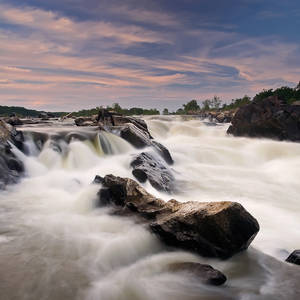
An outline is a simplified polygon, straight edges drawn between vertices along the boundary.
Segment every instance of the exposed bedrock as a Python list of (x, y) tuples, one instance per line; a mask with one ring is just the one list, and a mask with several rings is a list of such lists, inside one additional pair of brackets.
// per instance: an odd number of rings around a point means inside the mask
[(12, 151), (12, 145), (15, 145), (17, 148), (22, 149), (23, 141), (23, 136), (21, 132), (16, 131), (16, 129), (2, 120), (0, 120), (0, 189), (5, 189), (6, 185), (16, 183), (18, 182), (21, 176), (24, 171), (24, 167), (22, 162), (16, 157)]
[(117, 177), (112, 175), (108, 175), (103, 178), (98, 176), (96, 182), (101, 183), (102, 187), (99, 191), (99, 205), (111, 205), (115, 214), (135, 215), (148, 225), (150, 230), (153, 232), (167, 245), (192, 251), (204, 256), (210, 257), (227, 258), (243, 250), (247, 249), (259, 230), (259, 225), (256, 219), (247, 212), (240, 203), (232, 202), (189, 202), (181, 203), (173, 199), (166, 202), (151, 195), (136, 182), (133, 179)]
[(300, 106), (294, 105), (289, 105), (275, 96), (271, 96), (263, 100), (257, 100), (240, 108), (239, 109), (232, 120), (232, 124), (226, 133), (236, 136), (243, 136), (269, 138), (279, 140), (300, 141)]

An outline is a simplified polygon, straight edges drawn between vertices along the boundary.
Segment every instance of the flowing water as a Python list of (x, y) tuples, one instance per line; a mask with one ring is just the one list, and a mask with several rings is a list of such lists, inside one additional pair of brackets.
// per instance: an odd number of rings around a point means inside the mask
[[(199, 120), (182, 120), (176, 117), (148, 117), (147, 121), (150, 131), (157, 141), (162, 142), (171, 152), (175, 161), (173, 169), (180, 184), (181, 192), (171, 197), (181, 201), (238, 201), (259, 220), (261, 229), (248, 251), (239, 254), (228, 260), (206, 259), (184, 251), (170, 251), (143, 227), (124, 217), (110, 216), (108, 208), (96, 208), (98, 185), (91, 184), (96, 174), (100, 175), (113, 174), (132, 178), (129, 164), (131, 156), (139, 152), (116, 135), (105, 133), (100, 134), (92, 128), (84, 129), (62, 126), (24, 128), (26, 143), (26, 155), (15, 149), (15, 153), (23, 160), (26, 168), (26, 177), (18, 184), (0, 193), (0, 300), (65, 300), (69, 299), (98, 300), (135, 300), (258, 299), (300, 299), (300, 267), (282, 262), (291, 251), (300, 247), (300, 204), (300, 144), (258, 139), (236, 138), (226, 136), (227, 125), (209, 126)], [(228, 281), (221, 287), (206, 286), (187, 274), (176, 274), (168, 272), (168, 263), (188, 261), (201, 262), (210, 264), (227, 274)], [(143, 186), (151, 193), (168, 201), (170, 196), (156, 191), (147, 183)]]

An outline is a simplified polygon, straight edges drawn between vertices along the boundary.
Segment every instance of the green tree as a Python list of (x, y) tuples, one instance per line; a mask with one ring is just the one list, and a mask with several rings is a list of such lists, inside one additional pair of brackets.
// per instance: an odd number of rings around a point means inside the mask
[(264, 89), (263, 91), (255, 95), (256, 96), (252, 99), (255, 100), (262, 100), (270, 96), (273, 96), (274, 94), (274, 93), (273, 89), (266, 90)]
[(113, 110), (118, 113), (122, 113), (122, 111), (123, 111), (121, 107), (118, 103), (114, 103), (112, 107)]
[(188, 103), (183, 105), (184, 109), (184, 110), (186, 113), (190, 111), (199, 111), (200, 109), (200, 108), (196, 100), (194, 99), (188, 102)]
[(168, 109), (166, 108), (164, 108), (163, 113), (163, 115), (168, 115), (169, 113)]
[(219, 97), (215, 95), (213, 98), (212, 100), (211, 98), (211, 108), (215, 109), (219, 109), (221, 105), (221, 101), (222, 102), (220, 98)]
[(212, 104), (210, 99), (207, 99), (202, 102), (203, 108), (204, 112), (205, 111), (209, 110)]

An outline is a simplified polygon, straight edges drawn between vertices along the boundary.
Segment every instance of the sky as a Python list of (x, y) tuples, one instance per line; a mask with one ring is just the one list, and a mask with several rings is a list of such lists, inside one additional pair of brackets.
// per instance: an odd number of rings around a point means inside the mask
[(246, 94), (252, 96), (261, 90), (283, 86), (295, 87), (300, 79), (300, 0), (115, 0), (0, 0), (0, 105), (13, 105), (49, 111), (71, 111), (118, 103), (123, 107), (139, 107), (175, 110), (191, 99), (204, 100), (216, 95), (226, 102)]

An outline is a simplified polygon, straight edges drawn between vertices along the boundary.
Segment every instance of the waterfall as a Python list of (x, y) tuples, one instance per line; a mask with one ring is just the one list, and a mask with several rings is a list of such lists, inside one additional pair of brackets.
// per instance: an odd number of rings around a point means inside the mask
[[(282, 262), (292, 250), (299, 248), (299, 212), (300, 144), (259, 139), (237, 138), (226, 136), (227, 125), (207, 126), (200, 120), (183, 121), (178, 117), (150, 117), (146, 120), (153, 138), (165, 145), (172, 153), (175, 163), (173, 167), (177, 177), (183, 183), (180, 191), (172, 197), (180, 201), (238, 201), (259, 221), (261, 229), (249, 250), (226, 261), (204, 258), (187, 252), (168, 249), (141, 225), (126, 217), (111, 216), (109, 208), (97, 208), (99, 185), (91, 184), (95, 176), (110, 174), (132, 178), (130, 163), (132, 156), (140, 152), (115, 134), (97, 131), (93, 128), (39, 127), (24, 128), (25, 144), (25, 154), (14, 148), (15, 154), (25, 162), (26, 175), (19, 184), (9, 187), (0, 194), (0, 241), (1, 299), (27, 299), (60, 300), (64, 299), (107, 300), (156, 300), (279, 299), (299, 300), (299, 285), (300, 275), (297, 267)], [(187, 274), (177, 274), (169, 272), (167, 264), (186, 261), (200, 262), (212, 265), (227, 275), (228, 283), (223, 288), (206, 286)], [(169, 195), (156, 191), (146, 182), (144, 187), (151, 193), (165, 200), (170, 199)]]

